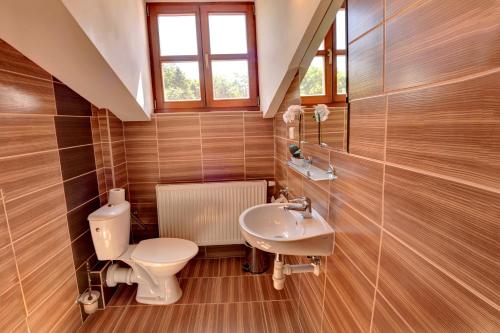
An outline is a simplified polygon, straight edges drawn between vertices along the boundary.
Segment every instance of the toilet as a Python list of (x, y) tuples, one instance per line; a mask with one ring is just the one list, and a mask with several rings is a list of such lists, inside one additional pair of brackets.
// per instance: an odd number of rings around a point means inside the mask
[(111, 287), (115, 286), (119, 283), (126, 283), (130, 285), (134, 283), (138, 285), (136, 298), (137, 302), (147, 304), (172, 304), (181, 298), (182, 292), (175, 274), (181, 270), (198, 252), (198, 247), (195, 243), (188, 240), (173, 238), (158, 238), (144, 240), (134, 245), (129, 245), (130, 227), (130, 203), (126, 201), (103, 206), (88, 216), (94, 246), (98, 260), (116, 260), (124, 262), (130, 267), (123, 267), (116, 263), (112, 264), (106, 272), (106, 284)]

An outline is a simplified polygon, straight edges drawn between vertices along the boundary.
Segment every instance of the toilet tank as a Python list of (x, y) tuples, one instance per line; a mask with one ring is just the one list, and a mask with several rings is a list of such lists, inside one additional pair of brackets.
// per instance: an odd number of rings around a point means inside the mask
[(99, 208), (88, 216), (92, 238), (98, 260), (115, 260), (126, 251), (129, 245), (130, 227), (130, 203), (125, 201), (115, 205), (107, 204)]

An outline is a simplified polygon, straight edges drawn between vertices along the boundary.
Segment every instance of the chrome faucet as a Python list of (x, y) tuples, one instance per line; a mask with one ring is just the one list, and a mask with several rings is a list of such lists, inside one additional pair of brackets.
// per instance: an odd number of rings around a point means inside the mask
[(303, 217), (306, 218), (311, 218), (312, 216), (312, 203), (310, 198), (303, 196), (302, 196), (289, 200), (290, 201), (288, 202), (292, 204), (284, 207), (285, 210), (296, 211), (300, 212)]

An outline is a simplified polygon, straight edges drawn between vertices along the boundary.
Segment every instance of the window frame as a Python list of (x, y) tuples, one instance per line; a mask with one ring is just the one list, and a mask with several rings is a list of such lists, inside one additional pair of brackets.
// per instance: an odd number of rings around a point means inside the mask
[[(258, 109), (258, 77), (255, 24), (253, 3), (242, 2), (225, 4), (217, 3), (198, 3), (194, 4), (184, 3), (147, 3), (151, 70), (153, 78), (153, 90), (155, 101), (155, 112), (184, 111), (209, 111), (213, 109), (222, 110), (232, 110), (244, 108), (246, 110)], [(161, 56), (160, 51), (158, 23), (158, 17), (162, 15), (174, 15), (176, 14), (194, 14), (196, 18), (196, 26), (198, 49), (198, 55)], [(247, 54), (210, 54), (209, 26), (208, 17), (210, 13), (245, 14), (246, 18), (247, 42)], [(200, 100), (192, 101), (164, 101), (162, 62), (197, 61), (199, 67), (200, 89)], [(249, 99), (214, 99), (213, 93), (212, 72), (211, 60), (248, 60), (249, 94)]]
[[(301, 103), (304, 105), (309, 106), (317, 104), (326, 104), (330, 106), (346, 106), (347, 94), (337, 94), (337, 55), (343, 55), (347, 57), (347, 44), (346, 49), (340, 50), (336, 48), (336, 24), (335, 20), (327, 33), (323, 41), (325, 49), (317, 51), (314, 57), (323, 56), (325, 66), (324, 70), (325, 76), (325, 95), (307, 96), (301, 96)], [(347, 16), (347, 10), (344, 2), (340, 9), (346, 10), (346, 18)]]

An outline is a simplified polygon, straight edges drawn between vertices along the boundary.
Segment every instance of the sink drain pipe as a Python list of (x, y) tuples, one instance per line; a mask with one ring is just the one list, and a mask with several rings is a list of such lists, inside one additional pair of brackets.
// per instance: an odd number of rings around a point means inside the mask
[(273, 280), (273, 284), (274, 288), (281, 291), (284, 287), (286, 276), (298, 273), (305, 273), (312, 272), (318, 277), (320, 273), (320, 259), (317, 257), (310, 257), (311, 263), (307, 264), (294, 264), (296, 265), (285, 264), (283, 260), (283, 256), (277, 253), (274, 261)]

